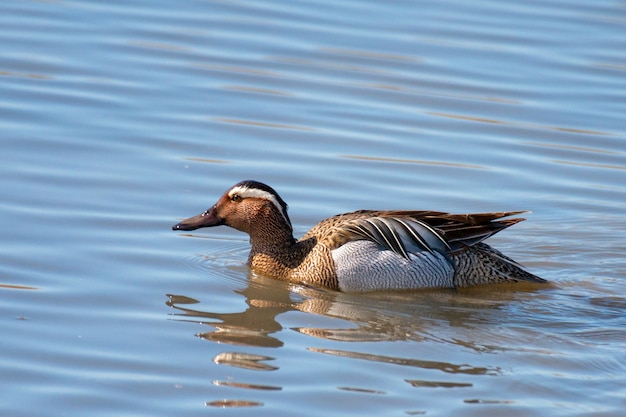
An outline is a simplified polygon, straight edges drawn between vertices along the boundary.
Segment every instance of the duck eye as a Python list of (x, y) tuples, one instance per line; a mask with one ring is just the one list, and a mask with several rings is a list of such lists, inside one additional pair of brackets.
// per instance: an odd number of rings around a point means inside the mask
[(239, 194), (235, 194), (231, 197), (231, 201), (236, 202), (240, 202), (242, 199), (240, 195)]

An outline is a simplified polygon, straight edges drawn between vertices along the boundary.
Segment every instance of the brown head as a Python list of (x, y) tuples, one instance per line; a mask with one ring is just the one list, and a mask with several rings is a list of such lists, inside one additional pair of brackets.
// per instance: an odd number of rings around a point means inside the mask
[(254, 239), (285, 240), (293, 243), (292, 226), (287, 213), (287, 205), (274, 189), (265, 184), (256, 181), (246, 180), (234, 185), (222, 195), (215, 205), (198, 215), (184, 220), (172, 227), (173, 230), (195, 230), (201, 228), (222, 225), (226, 225), (249, 234), (254, 245)]

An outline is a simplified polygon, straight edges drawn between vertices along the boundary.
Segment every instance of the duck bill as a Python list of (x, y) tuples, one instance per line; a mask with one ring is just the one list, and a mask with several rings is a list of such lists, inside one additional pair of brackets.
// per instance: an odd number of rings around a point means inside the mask
[(198, 215), (184, 220), (173, 226), (171, 230), (177, 230), (190, 231), (195, 230), (200, 228), (217, 226), (223, 224), (223, 220), (218, 216), (216, 212), (215, 207), (212, 208)]

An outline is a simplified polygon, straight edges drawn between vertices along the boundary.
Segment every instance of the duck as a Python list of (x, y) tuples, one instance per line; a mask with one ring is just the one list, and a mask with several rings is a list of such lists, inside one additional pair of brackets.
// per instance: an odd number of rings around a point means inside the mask
[(489, 237), (526, 219), (514, 216), (527, 212), (520, 211), (455, 214), (437, 211), (399, 210), (362, 210), (336, 215), (322, 220), (299, 239), (294, 238), (287, 204), (272, 187), (256, 180), (244, 180), (227, 189), (213, 206), (199, 214), (181, 221), (171, 228), (175, 231), (192, 231), (197, 229), (224, 225), (248, 234), (251, 247), (247, 263), (253, 273), (297, 284), (323, 287), (344, 292), (356, 292), (429, 288), (460, 288), (488, 284), (522, 282), (546, 283), (546, 280), (525, 270), (521, 265), (484, 242)]

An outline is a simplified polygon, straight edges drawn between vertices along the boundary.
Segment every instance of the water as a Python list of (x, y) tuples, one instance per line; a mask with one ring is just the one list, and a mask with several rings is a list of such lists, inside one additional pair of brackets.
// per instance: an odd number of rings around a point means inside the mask
[[(0, 257), (0, 409), (2, 416), (147, 415), (343, 415), (620, 416), (626, 404), (625, 194), (626, 174), (626, 5), (615, 1), (451, 2), (223, 2), (201, 1), (169, 2), (10, 1), (0, 4), (0, 103), (2, 251)], [(268, 182), (287, 200), (297, 236), (326, 216), (362, 208), (427, 209), (461, 212), (529, 209), (529, 219), (489, 240), (491, 244), (554, 283), (547, 288), (507, 287), (354, 295), (290, 285), (249, 274), (245, 266), (248, 244), (243, 234), (220, 228), (180, 235), (169, 230), (177, 220), (208, 208), (228, 186), (248, 177)]]

